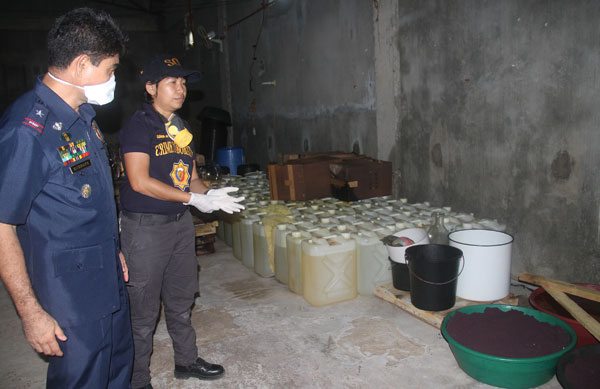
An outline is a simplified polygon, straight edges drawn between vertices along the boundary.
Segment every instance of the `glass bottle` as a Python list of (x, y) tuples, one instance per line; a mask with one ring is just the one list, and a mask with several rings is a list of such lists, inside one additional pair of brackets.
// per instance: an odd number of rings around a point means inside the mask
[(444, 214), (441, 212), (432, 212), (433, 219), (432, 223), (427, 232), (429, 237), (430, 243), (435, 244), (442, 244), (446, 245), (449, 243), (448, 238), (449, 233), (448, 229), (444, 226)]

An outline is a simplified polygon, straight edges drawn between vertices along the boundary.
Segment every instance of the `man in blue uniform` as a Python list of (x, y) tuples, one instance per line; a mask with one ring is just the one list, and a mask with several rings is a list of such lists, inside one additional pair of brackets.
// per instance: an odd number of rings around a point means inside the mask
[(186, 100), (186, 82), (199, 78), (199, 72), (184, 69), (176, 57), (165, 55), (156, 57), (145, 65), (142, 74), (148, 102), (132, 116), (121, 131), (120, 139), (127, 179), (120, 188), (122, 245), (130, 268), (129, 290), (135, 353), (132, 388), (151, 388), (149, 367), (154, 333), (162, 299), (168, 331), (173, 343), (176, 378), (216, 379), (223, 375), (224, 368), (198, 357), (195, 331), (191, 323), (191, 310), (198, 287), (198, 276), (193, 222), (187, 205), (191, 205), (203, 212), (211, 212), (219, 209), (230, 213), (244, 209), (238, 202), (244, 199), (227, 195), (238, 188), (222, 188), (208, 191), (196, 173), (192, 136), (187, 123), (176, 114)]
[(133, 353), (128, 301), (124, 282), (128, 278), (125, 264), (118, 254), (118, 231), (111, 176), (104, 141), (94, 120), (95, 112), (89, 104), (106, 104), (112, 100), (115, 86), (114, 72), (124, 48), (126, 37), (108, 14), (81, 7), (58, 17), (48, 35), (48, 73), (38, 79), (33, 90), (20, 97), (5, 113), (0, 120), (0, 255), (0, 275), (21, 319), (26, 338), (36, 351), (49, 357), (47, 388), (128, 388), (130, 381)]

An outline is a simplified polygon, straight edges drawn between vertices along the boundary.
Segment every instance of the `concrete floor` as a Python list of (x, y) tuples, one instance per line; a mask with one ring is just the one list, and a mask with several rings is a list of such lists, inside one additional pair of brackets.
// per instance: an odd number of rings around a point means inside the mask
[[(360, 297), (351, 301), (320, 308), (313, 307), (272, 278), (262, 278), (247, 269), (233, 257), (231, 249), (218, 240), (215, 254), (199, 257), (201, 297), (197, 299), (192, 318), (198, 337), (197, 342), (202, 356), (209, 361), (224, 364), (226, 376), (218, 381), (175, 380), (172, 373), (173, 365), (171, 342), (163, 319), (159, 322), (154, 341), (154, 352), (151, 365), (154, 388), (200, 388), (204, 387), (245, 388), (299, 387), (312, 388), (489, 388), (468, 376), (458, 367), (446, 343), (438, 330), (418, 320), (394, 306), (375, 297)], [(2, 355), (0, 359), (0, 388), (44, 388), (46, 364), (25, 342), (17, 316), (5, 290), (0, 288), (0, 334)], [(554, 377), (544, 388), (561, 388)]]

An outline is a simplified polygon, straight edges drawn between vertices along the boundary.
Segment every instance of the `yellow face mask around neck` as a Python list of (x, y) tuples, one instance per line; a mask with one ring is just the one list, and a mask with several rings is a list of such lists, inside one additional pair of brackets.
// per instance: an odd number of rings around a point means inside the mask
[(174, 142), (178, 147), (183, 148), (187, 146), (192, 142), (193, 136), (190, 131), (186, 128), (180, 129), (174, 124), (170, 121), (165, 123), (166, 131), (168, 135)]

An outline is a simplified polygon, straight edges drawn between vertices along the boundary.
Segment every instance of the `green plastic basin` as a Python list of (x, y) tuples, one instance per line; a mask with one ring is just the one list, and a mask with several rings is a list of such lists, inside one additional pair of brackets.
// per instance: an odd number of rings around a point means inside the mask
[[(554, 376), (558, 360), (567, 352), (574, 348), (577, 338), (573, 329), (566, 323), (558, 318), (531, 308), (496, 304), (482, 304), (460, 308), (448, 314), (442, 322), (441, 331), (449, 346), (460, 368), (476, 380), (490, 385), (507, 388), (529, 388), (539, 386), (550, 380)], [(475, 313), (481, 313), (487, 308), (496, 308), (503, 311), (516, 310), (533, 317), (538, 321), (561, 327), (570, 335), (571, 340), (565, 349), (554, 353), (538, 357), (526, 358), (510, 358), (496, 356), (479, 352), (460, 344), (447, 333), (447, 324), (458, 311), (466, 314)], [(495, 335), (491, 332), (490, 337)]]

